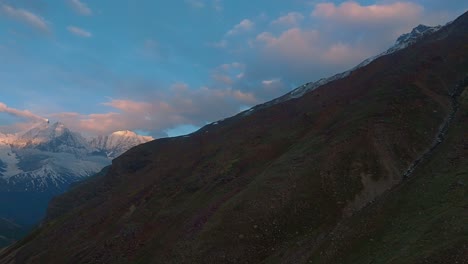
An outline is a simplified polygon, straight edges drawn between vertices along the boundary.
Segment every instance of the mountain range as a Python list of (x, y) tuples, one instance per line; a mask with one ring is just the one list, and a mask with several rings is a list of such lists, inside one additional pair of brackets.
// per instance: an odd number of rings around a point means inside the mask
[(47, 122), (43, 122), (26, 131), (15, 134), (0, 134), (0, 218), (8, 219), (20, 226), (30, 226), (37, 223), (44, 214), (48, 201), (54, 196), (65, 191), (71, 184), (95, 174), (111, 163), (111, 160), (134, 146), (147, 142), (154, 138), (138, 135), (130, 131), (121, 131), (115, 132), (108, 136), (91, 138), (85, 138), (78, 133), (70, 130), (62, 123), (58, 122), (51, 124)]
[(468, 263), (467, 193), (468, 187), (468, 12), (454, 21), (442, 27), (417, 26), (409, 35), (403, 35), (389, 51), (365, 61), (349, 71), (302, 86), (281, 97), (226, 119), (212, 123), (189, 135), (155, 140), (135, 147), (113, 160), (112, 164), (99, 173), (52, 200), (43, 223), (25, 238), (0, 252), (0, 263), (291, 263)]

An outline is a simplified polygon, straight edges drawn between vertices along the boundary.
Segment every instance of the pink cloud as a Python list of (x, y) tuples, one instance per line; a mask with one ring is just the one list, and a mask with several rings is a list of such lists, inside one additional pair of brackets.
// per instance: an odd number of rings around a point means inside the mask
[(12, 124), (0, 126), (0, 135), (1, 133), (8, 134), (12, 134), (16, 133), (20, 131), (26, 131), (34, 127), (38, 123), (30, 122), (20, 122)]
[(151, 108), (151, 104), (143, 102), (139, 102), (128, 100), (112, 100), (112, 101), (104, 103), (102, 104), (105, 105), (110, 106), (117, 109), (128, 112), (142, 112), (147, 111)]
[(276, 37), (272, 34), (268, 32), (264, 32), (258, 35), (256, 39), (267, 49), (264, 51), (272, 55), (277, 54), (274, 56), (280, 56), (288, 61), (293, 62), (296, 60), (302, 60), (306, 58), (310, 59), (310, 58), (314, 57), (315, 52), (314, 45), (319, 39), (319, 35), (318, 31), (312, 30), (303, 31), (302, 29), (298, 28), (293, 28), (283, 32), (280, 36)]
[(243, 103), (249, 105), (253, 105), (257, 103), (258, 103), (258, 101), (253, 93), (243, 92), (239, 90), (232, 90), (232, 94), (234, 98)]
[(0, 103), (0, 113), (5, 113), (14, 116), (26, 119), (32, 122), (42, 122), (46, 120), (46, 119), (38, 115), (33, 113), (28, 110), (21, 110), (9, 107), (5, 104), (1, 102)]
[(295, 12), (289, 12), (289, 13), (283, 16), (282, 16), (275, 20), (271, 22), (272, 25), (289, 26), (289, 27), (298, 26), (303, 19), (304, 21), (304, 17), (301, 13)]
[(397, 2), (389, 4), (373, 5), (363, 6), (356, 2), (352, 1), (348, 1), (336, 6), (334, 3), (321, 3), (316, 5), (312, 13), (313, 18), (314, 17), (349, 23), (371, 23), (401, 20), (412, 20), (416, 17), (420, 17), (423, 12), (423, 7), (414, 3), (408, 2)]
[[(248, 78), (256, 77), (262, 84), (264, 92), (268, 91), (279, 96), (278, 92), (285, 90), (289, 82), (298, 85), (302, 82), (313, 81), (349, 69), (362, 61), (378, 52), (366, 42), (353, 41), (345, 42), (333, 38), (326, 30), (303, 29), (295, 27), (287, 30), (277, 35), (270, 32), (264, 32), (257, 35), (254, 48), (259, 66), (255, 67), (254, 72), (247, 72)], [(280, 76), (283, 81), (275, 86), (269, 85), (268, 78)], [(276, 89), (278, 93), (273, 93)]]
[(201, 126), (207, 122), (220, 119), (238, 112), (240, 105), (252, 105), (259, 102), (253, 93), (246, 92), (231, 88), (221, 89), (215, 89), (207, 87), (202, 87), (198, 89), (190, 89), (185, 83), (176, 83), (170, 89), (171, 93), (150, 98), (146, 101), (140, 101), (117, 99), (113, 99), (102, 104), (118, 111), (110, 111), (106, 113), (96, 113), (84, 115), (84, 114), (67, 112), (50, 115), (53, 121), (58, 120), (63, 122), (73, 129), (89, 135), (103, 135), (111, 133), (118, 130), (143, 130), (155, 133), (155, 135), (164, 131), (182, 124), (189, 124)]
[(214, 73), (212, 76), (213, 79), (217, 82), (222, 83), (226, 85), (231, 85), (233, 84), (233, 80), (229, 76), (224, 74)]
[(214, 69), (212, 74), (212, 78), (215, 83), (215, 85), (219, 84), (227, 86), (230, 86), (234, 84), (234, 80), (239, 78), (239, 76), (243, 76), (246, 66), (245, 64), (237, 62), (232, 62), (234, 63), (229, 63), (223, 64), (219, 66)]

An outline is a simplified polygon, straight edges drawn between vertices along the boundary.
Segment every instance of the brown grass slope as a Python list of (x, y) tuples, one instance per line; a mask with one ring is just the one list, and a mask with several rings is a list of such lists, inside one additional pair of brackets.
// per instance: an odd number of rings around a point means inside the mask
[[(426, 260), (443, 263), (449, 255), (462, 260), (466, 257), (466, 228), (460, 218), (466, 217), (466, 187), (466, 114), (467, 110), (466, 91), (461, 97), (464, 101), (450, 127), (447, 138), (416, 170), (409, 180), (402, 182), (402, 176), (409, 166), (432, 146), (441, 126), (453, 109), (450, 94), (468, 72), (468, 15), (465, 14), (450, 25), (407, 49), (380, 58), (343, 79), (328, 84), (299, 98), (264, 108), (247, 115), (242, 114), (203, 128), (190, 136), (157, 140), (132, 149), (114, 161), (108, 170), (51, 202), (48, 220), (28, 237), (0, 253), (0, 263), (308, 263), (422, 263)], [(443, 189), (454, 184), (454, 190)], [(439, 192), (433, 198), (429, 191)]]

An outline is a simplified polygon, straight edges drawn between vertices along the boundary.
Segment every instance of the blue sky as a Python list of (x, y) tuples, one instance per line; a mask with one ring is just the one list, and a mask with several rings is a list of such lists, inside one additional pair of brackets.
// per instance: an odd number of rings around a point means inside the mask
[(159, 137), (184, 133), (210, 122), (235, 114), (243, 109), (276, 97), (303, 83), (316, 80), (350, 68), (366, 58), (388, 49), (400, 34), (407, 32), (420, 23), (432, 25), (443, 24), (454, 19), (468, 9), (468, 5), (462, 1), (415, 0), (411, 1), (348, 1), (264, 0), (242, 1), (218, 0), (179, 0), (175, 1), (143, 0), (136, 1), (44, 0), (0, 0), (0, 132), (9, 133), (25, 129), (45, 118), (62, 121), (72, 128), (89, 135), (106, 134), (116, 130), (128, 129)]

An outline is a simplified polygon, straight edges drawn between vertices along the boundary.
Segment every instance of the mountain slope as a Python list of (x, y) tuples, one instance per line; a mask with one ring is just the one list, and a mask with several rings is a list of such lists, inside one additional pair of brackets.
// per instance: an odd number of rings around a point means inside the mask
[(464, 83), (464, 91), (458, 99), (460, 106), (454, 117), (446, 138), (434, 153), (421, 163), (408, 180), (393, 190), (387, 193), (373, 205), (366, 208), (349, 219), (342, 222), (310, 258), (313, 262), (330, 263), (468, 263), (468, 220), (467, 201), (468, 185), (468, 77)]
[[(466, 141), (466, 81), (455, 94), (456, 85), (468, 74), (468, 13), (433, 34), (427, 35), (409, 47), (379, 58), (345, 77), (326, 84), (300, 97), (259, 108), (207, 126), (186, 137), (162, 139), (138, 146), (113, 161), (108, 170), (51, 202), (47, 222), (27, 238), (0, 253), (0, 263), (308, 263), (402, 263), (416, 263), (425, 261), (466, 260), (466, 250), (455, 247), (457, 242), (466, 243), (456, 232), (467, 232), (460, 224), (464, 216), (464, 210), (457, 210), (467, 189), (456, 181), (451, 196), (444, 192), (458, 177), (463, 182), (466, 178)], [(446, 121), (454, 111), (453, 97), (460, 102), (460, 111), (455, 114), (443, 143), (432, 149)], [(429, 217), (448, 209), (440, 219), (426, 219), (417, 213), (426, 208)], [(409, 180), (403, 181), (403, 176), (422, 156), (426, 156), (409, 176)], [(432, 229), (440, 242), (426, 241)], [(441, 194), (431, 202), (429, 195), (433, 190)], [(445, 166), (453, 157), (456, 163), (453, 169)], [(437, 175), (426, 175), (433, 165)], [(372, 245), (376, 238), (381, 244)]]

